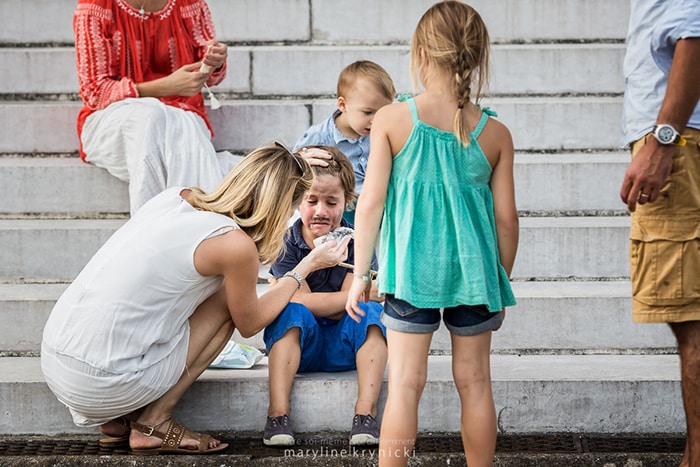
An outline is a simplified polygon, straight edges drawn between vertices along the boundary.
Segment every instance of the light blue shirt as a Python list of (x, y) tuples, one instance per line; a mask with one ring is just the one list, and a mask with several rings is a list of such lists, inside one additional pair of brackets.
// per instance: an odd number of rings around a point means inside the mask
[(294, 147), (295, 152), (304, 146), (321, 145), (336, 147), (347, 156), (353, 166), (355, 174), (356, 182), (355, 191), (359, 194), (362, 188), (365, 176), (369, 154), (370, 142), (369, 136), (362, 136), (356, 139), (345, 136), (338, 128), (335, 123), (335, 119), (341, 114), (341, 110), (336, 110), (333, 114), (324, 121), (316, 125), (311, 126), (297, 142)]
[[(682, 39), (700, 37), (700, 0), (632, 0), (629, 32), (627, 38), (627, 49), (624, 62), (625, 90), (622, 112), (622, 133), (620, 147), (626, 147), (652, 130), (665, 95), (669, 71), (677, 42)], [(687, 126), (700, 130), (700, 104), (692, 113)]]

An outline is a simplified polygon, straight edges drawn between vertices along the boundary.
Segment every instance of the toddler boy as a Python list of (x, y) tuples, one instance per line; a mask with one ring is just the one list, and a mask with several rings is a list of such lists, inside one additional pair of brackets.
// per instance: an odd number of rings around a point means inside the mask
[[(304, 158), (327, 159), (321, 151), (315, 151), (311, 154), (307, 153), (312, 145), (322, 145), (336, 147), (349, 159), (354, 169), (356, 182), (355, 193), (360, 194), (364, 180), (370, 148), (369, 137), (373, 118), (380, 108), (393, 102), (396, 92), (392, 79), (385, 69), (374, 62), (364, 60), (354, 62), (343, 69), (339, 75), (337, 86), (337, 109), (324, 121), (309, 128), (295, 145), (294, 151), (301, 151)], [(354, 225), (354, 210), (345, 213), (345, 219)]]

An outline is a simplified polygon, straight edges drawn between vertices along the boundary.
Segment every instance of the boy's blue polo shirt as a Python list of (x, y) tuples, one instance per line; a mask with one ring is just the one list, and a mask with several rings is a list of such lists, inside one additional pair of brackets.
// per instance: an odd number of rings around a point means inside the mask
[[(286, 248), (282, 256), (270, 266), (270, 272), (277, 280), (287, 272), (291, 270), (305, 257), (311, 252), (311, 247), (308, 246), (303, 237), (302, 232), (302, 223), (301, 219), (297, 219), (294, 224), (290, 227), (285, 236), (285, 240)], [(322, 269), (312, 272), (306, 277), (306, 281), (312, 292), (337, 292), (341, 290), (344, 281), (347, 274), (352, 272), (352, 270), (341, 266)], [(351, 240), (348, 246), (348, 252), (347, 263), (354, 264), (354, 240)], [(352, 228), (352, 225), (342, 219), (341, 226)]]

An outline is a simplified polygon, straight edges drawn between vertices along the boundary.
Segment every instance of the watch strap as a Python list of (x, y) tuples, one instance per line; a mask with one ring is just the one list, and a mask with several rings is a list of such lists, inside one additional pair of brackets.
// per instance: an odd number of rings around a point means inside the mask
[[(681, 147), (686, 145), (686, 140), (682, 136), (672, 125), (668, 124), (656, 124), (652, 130), (652, 134), (659, 143), (663, 145), (676, 145)], [(662, 128), (668, 128), (672, 130), (675, 135), (674, 139), (670, 141), (666, 142), (663, 141), (659, 138), (658, 133)]]

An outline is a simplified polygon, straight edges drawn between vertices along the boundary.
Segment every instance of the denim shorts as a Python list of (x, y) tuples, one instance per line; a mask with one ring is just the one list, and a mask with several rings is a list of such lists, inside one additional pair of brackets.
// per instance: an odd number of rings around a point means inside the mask
[(389, 329), (409, 333), (432, 333), (439, 328), (441, 314), (447, 328), (451, 333), (462, 336), (475, 335), (498, 328), (502, 322), (502, 314), (498, 312), (489, 312), (485, 305), (463, 305), (447, 308), (417, 308), (405, 301), (396, 298), (390, 294), (386, 294), (384, 310), (381, 316), (382, 323)]

